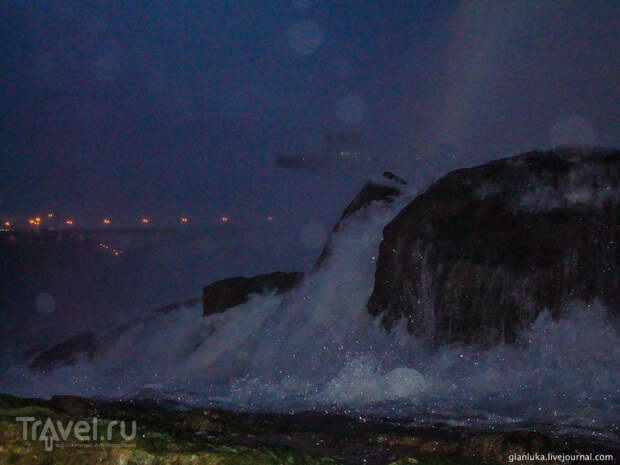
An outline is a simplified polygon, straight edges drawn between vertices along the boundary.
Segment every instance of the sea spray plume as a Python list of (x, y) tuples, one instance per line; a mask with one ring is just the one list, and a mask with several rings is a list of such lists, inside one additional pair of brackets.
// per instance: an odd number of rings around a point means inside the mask
[[(366, 309), (366, 302), (372, 290), (375, 262), (383, 228), (409, 199), (398, 198), (392, 203), (375, 202), (344, 219), (332, 237), (329, 257), (290, 293), (279, 295), (253, 295), (248, 302), (221, 313), (199, 318), (200, 307), (184, 308), (139, 322), (91, 360), (41, 375), (23, 371), (18, 375), (37, 377), (31, 388), (40, 392), (81, 392), (87, 396), (107, 390), (109, 395), (158, 396), (184, 403), (215, 403), (236, 408), (280, 410), (301, 409), (346, 409), (350, 411), (424, 422), (440, 420), (457, 424), (532, 425), (544, 422), (566, 430), (613, 437), (619, 402), (617, 387), (620, 370), (619, 335), (607, 316), (609, 306), (595, 301), (588, 302), (568, 301), (553, 319), (543, 308), (537, 309), (538, 317), (525, 324), (513, 343), (495, 345), (455, 342), (433, 347), (425, 334), (411, 334), (406, 319), (400, 319), (387, 331)], [(13, 392), (25, 391), (23, 382), (12, 388)]]
[[(204, 392), (210, 385), (227, 384), (245, 375), (282, 378), (278, 371), (290, 364), (298, 365), (294, 358), (302, 355), (305, 336), (316, 343), (311, 351), (306, 346), (308, 364), (301, 376), (310, 377), (314, 382), (326, 379), (337, 371), (339, 356), (369, 345), (363, 334), (372, 321), (364, 306), (370, 289), (375, 257), (383, 226), (398, 210), (398, 205), (374, 203), (367, 211), (357, 211), (343, 221), (342, 231), (334, 239), (335, 255), (328, 266), (305, 281), (282, 302), (280, 296), (255, 295), (245, 304), (196, 320), (196, 307), (184, 307), (138, 319), (123, 327), (113, 327), (102, 331), (87, 351), (79, 352), (71, 361), (74, 365), (55, 368), (38, 373), (23, 366), (16, 368), (21, 379), (31, 379), (30, 391), (41, 395), (63, 392), (77, 394), (115, 397), (138, 392), (141, 386), (148, 386), (149, 392), (155, 387), (173, 386)], [(331, 372), (319, 376), (322, 370), (320, 359), (333, 360)], [(290, 332), (290, 328), (300, 328), (305, 335)], [(287, 341), (286, 337), (297, 338), (297, 342)], [(280, 354), (281, 360), (268, 360)], [(41, 356), (37, 353), (27, 364)], [(354, 330), (362, 332), (356, 337)]]

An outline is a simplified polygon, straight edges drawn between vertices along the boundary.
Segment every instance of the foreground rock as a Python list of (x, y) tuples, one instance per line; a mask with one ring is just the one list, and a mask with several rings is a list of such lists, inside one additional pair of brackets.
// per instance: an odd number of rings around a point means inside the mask
[(543, 309), (549, 309), (553, 317), (558, 317), (569, 302), (576, 300), (591, 302), (598, 298), (617, 316), (620, 309), (620, 152), (608, 150), (581, 151), (562, 149), (557, 151), (535, 152), (449, 173), (412, 201), (384, 230), (378, 260), (374, 290), (368, 302), (369, 313), (380, 316), (384, 326), (389, 329), (400, 319), (406, 319), (408, 329), (438, 344), (453, 342), (495, 343), (501, 341), (513, 341), (521, 328), (533, 322)]
[(278, 294), (288, 291), (294, 287), (303, 277), (303, 273), (299, 272), (274, 272), (274, 273), (255, 276), (250, 278), (242, 277), (234, 277), (221, 280), (208, 285), (203, 290), (203, 317), (215, 313), (220, 313), (228, 309), (247, 302), (250, 294), (256, 293), (271, 292)]
[[(408, 464), (446, 465), (524, 463), (580, 463), (570, 458), (578, 453), (618, 454), (618, 448), (605, 444), (573, 439), (560, 439), (548, 434), (529, 432), (479, 432), (439, 425), (423, 428), (406, 428), (370, 419), (360, 419), (344, 416), (307, 413), (292, 415), (254, 414), (211, 409), (169, 410), (149, 402), (99, 402), (68, 396), (58, 396), (49, 401), (37, 399), (22, 399), (0, 394), (0, 463), (61, 465), (102, 463), (114, 465), (172, 464), (216, 465), (308, 465), (365, 464), (369, 465)], [(78, 420), (93, 425), (93, 415), (97, 417), (98, 439), (93, 440), (90, 430), (76, 438)], [(38, 427), (39, 440), (31, 440), (31, 427), (34, 421), (46, 422), (49, 417), (54, 427)], [(32, 418), (27, 429), (29, 436), (24, 441), (21, 418)], [(548, 460), (548, 453), (565, 454), (563, 460)], [(52, 438), (52, 450), (46, 450), (44, 437)], [(529, 460), (534, 454), (545, 455), (546, 460)], [(133, 433), (132, 422), (136, 424), (135, 437)], [(68, 429), (64, 434), (57, 425)], [(530, 457), (522, 460), (517, 454)], [(108, 427), (113, 434), (107, 436)]]
[[(250, 434), (250, 429), (240, 426), (234, 432), (228, 429), (235, 426), (234, 420), (226, 418), (225, 414), (215, 411), (168, 412), (157, 408), (149, 409), (127, 403), (103, 403), (98, 406), (101, 415), (97, 418), (97, 432), (102, 434), (96, 439), (92, 440), (93, 420), (92, 414), (67, 414), (65, 409), (56, 408), (53, 402), (22, 399), (0, 395), (0, 464), (44, 465), (96, 464), (119, 465), (278, 465), (286, 463), (292, 465), (335, 465), (342, 462), (290, 448), (258, 445), (251, 446), (225, 441), (226, 436), (236, 437), (240, 433)], [(50, 418), (52, 427), (38, 426), (37, 440), (31, 440), (32, 422), (39, 420), (44, 426)], [(32, 418), (27, 428), (27, 439), (23, 440), (23, 421), (15, 418)], [(80, 405), (90, 401), (74, 397), (73, 401)], [(77, 424), (80, 420), (88, 431), (78, 430)], [(131, 424), (136, 421), (135, 437)], [(126, 422), (122, 430), (120, 420)]]

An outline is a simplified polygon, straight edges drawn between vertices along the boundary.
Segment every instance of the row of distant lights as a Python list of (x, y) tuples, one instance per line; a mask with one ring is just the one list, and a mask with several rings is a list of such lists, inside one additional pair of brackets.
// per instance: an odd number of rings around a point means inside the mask
[[(41, 217), (29, 218), (28, 223), (32, 226), (40, 226), (42, 221)], [(222, 216), (218, 219), (220, 223), (229, 223), (231, 219), (227, 216)], [(150, 219), (146, 217), (140, 218), (140, 223), (146, 225), (151, 223)], [(180, 223), (185, 224), (189, 223), (189, 217), (181, 217), (179, 220)], [(110, 218), (104, 218), (101, 222), (105, 225), (111, 225), (112, 222)], [(64, 223), (68, 226), (73, 226), (75, 222), (71, 219), (67, 219)], [(8, 228), (12, 226), (12, 223), (9, 221), (5, 221), (4, 226)], [(273, 216), (267, 216), (266, 218), (269, 222), (273, 221)], [(49, 219), (53, 219), (55, 215), (51, 213), (47, 215)]]
[(105, 243), (101, 242), (100, 242), (98, 246), (103, 249), (108, 250), (115, 256), (119, 256), (124, 253), (123, 251), (115, 248)]

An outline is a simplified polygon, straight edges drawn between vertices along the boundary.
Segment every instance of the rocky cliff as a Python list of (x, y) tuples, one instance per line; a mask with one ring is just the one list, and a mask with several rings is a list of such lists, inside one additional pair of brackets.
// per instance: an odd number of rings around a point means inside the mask
[(620, 151), (598, 149), (582, 150), (563, 148), (555, 151), (533, 152), (450, 173), (437, 181), (405, 207), (384, 230), (378, 258), (374, 289), (368, 303), (368, 312), (379, 317), (386, 328), (390, 328), (399, 320), (405, 319), (408, 330), (437, 344), (453, 342), (474, 343), (513, 342), (520, 329), (535, 320), (539, 313), (547, 309), (557, 318), (569, 303), (576, 300), (588, 302), (598, 299), (615, 315), (620, 314), (620, 227), (618, 221), (620, 210)]
[(268, 274), (260, 275), (248, 278), (240, 276), (225, 279), (209, 284), (203, 290), (203, 316), (223, 312), (228, 309), (247, 302), (249, 295), (253, 293), (272, 292), (279, 294), (286, 292), (293, 288), (303, 278), (303, 273), (299, 272), (276, 272)]

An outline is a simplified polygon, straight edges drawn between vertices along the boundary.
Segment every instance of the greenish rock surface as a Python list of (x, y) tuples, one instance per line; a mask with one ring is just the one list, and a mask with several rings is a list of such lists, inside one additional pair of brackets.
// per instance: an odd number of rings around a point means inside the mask
[[(331, 414), (305, 412), (292, 415), (236, 412), (210, 408), (198, 408), (190, 410), (171, 410), (151, 401), (97, 401), (71, 396), (54, 396), (49, 400), (20, 398), (0, 394), (0, 464), (43, 465), (103, 464), (116, 465), (331, 465), (343, 464), (388, 465), (468, 465), (580, 463), (568, 461), (519, 459), (526, 454), (547, 454), (604, 453), (619, 457), (620, 448), (613, 444), (556, 437), (551, 434), (528, 431), (496, 432), (447, 427), (439, 424), (431, 427), (401, 427), (385, 421)], [(112, 433), (97, 440), (76, 437), (77, 421), (91, 423), (96, 419), (97, 431)], [(32, 419), (27, 425), (27, 438), (23, 438), (24, 424), (19, 417)], [(36, 435), (31, 434), (34, 419), (41, 421)], [(63, 437), (61, 428), (72, 424), (69, 434)], [(43, 435), (48, 418), (54, 426)], [(46, 436), (54, 439), (51, 447), (42, 439)], [(130, 425), (133, 421), (136, 425), (135, 436)], [(125, 423), (126, 429), (120, 428), (120, 421)]]
[[(28, 438), (23, 440), (23, 423), (15, 419), (22, 417), (35, 418), (44, 422), (49, 419), (66, 427), (71, 421), (88, 420), (88, 414), (93, 413), (83, 410), (86, 405), (95, 405), (90, 400), (67, 396), (60, 403), (57, 398), (47, 401), (36, 399), (22, 399), (0, 394), (0, 464), (47, 465), (99, 464), (120, 465), (263, 465), (278, 465), (283, 464), (298, 465), (336, 465), (342, 462), (286, 447), (268, 446), (246, 446), (238, 444), (222, 444), (205, 437), (205, 433), (221, 433), (226, 431), (226, 422), (215, 413), (208, 415), (198, 411), (166, 413), (155, 408), (150, 416), (143, 408), (132, 409), (130, 404), (116, 403), (99, 407), (100, 412), (119, 414), (115, 418), (136, 416), (137, 433), (134, 439), (126, 440), (119, 434), (119, 429), (110, 428), (115, 434), (102, 441), (78, 441), (71, 433), (66, 441), (62, 440), (55, 443), (52, 450), (47, 450), (44, 440), (31, 440), (31, 427), (28, 423)], [(98, 416), (98, 431), (106, 431), (112, 419)], [(187, 431), (194, 431), (192, 438)], [(67, 411), (79, 412), (73, 414)]]

